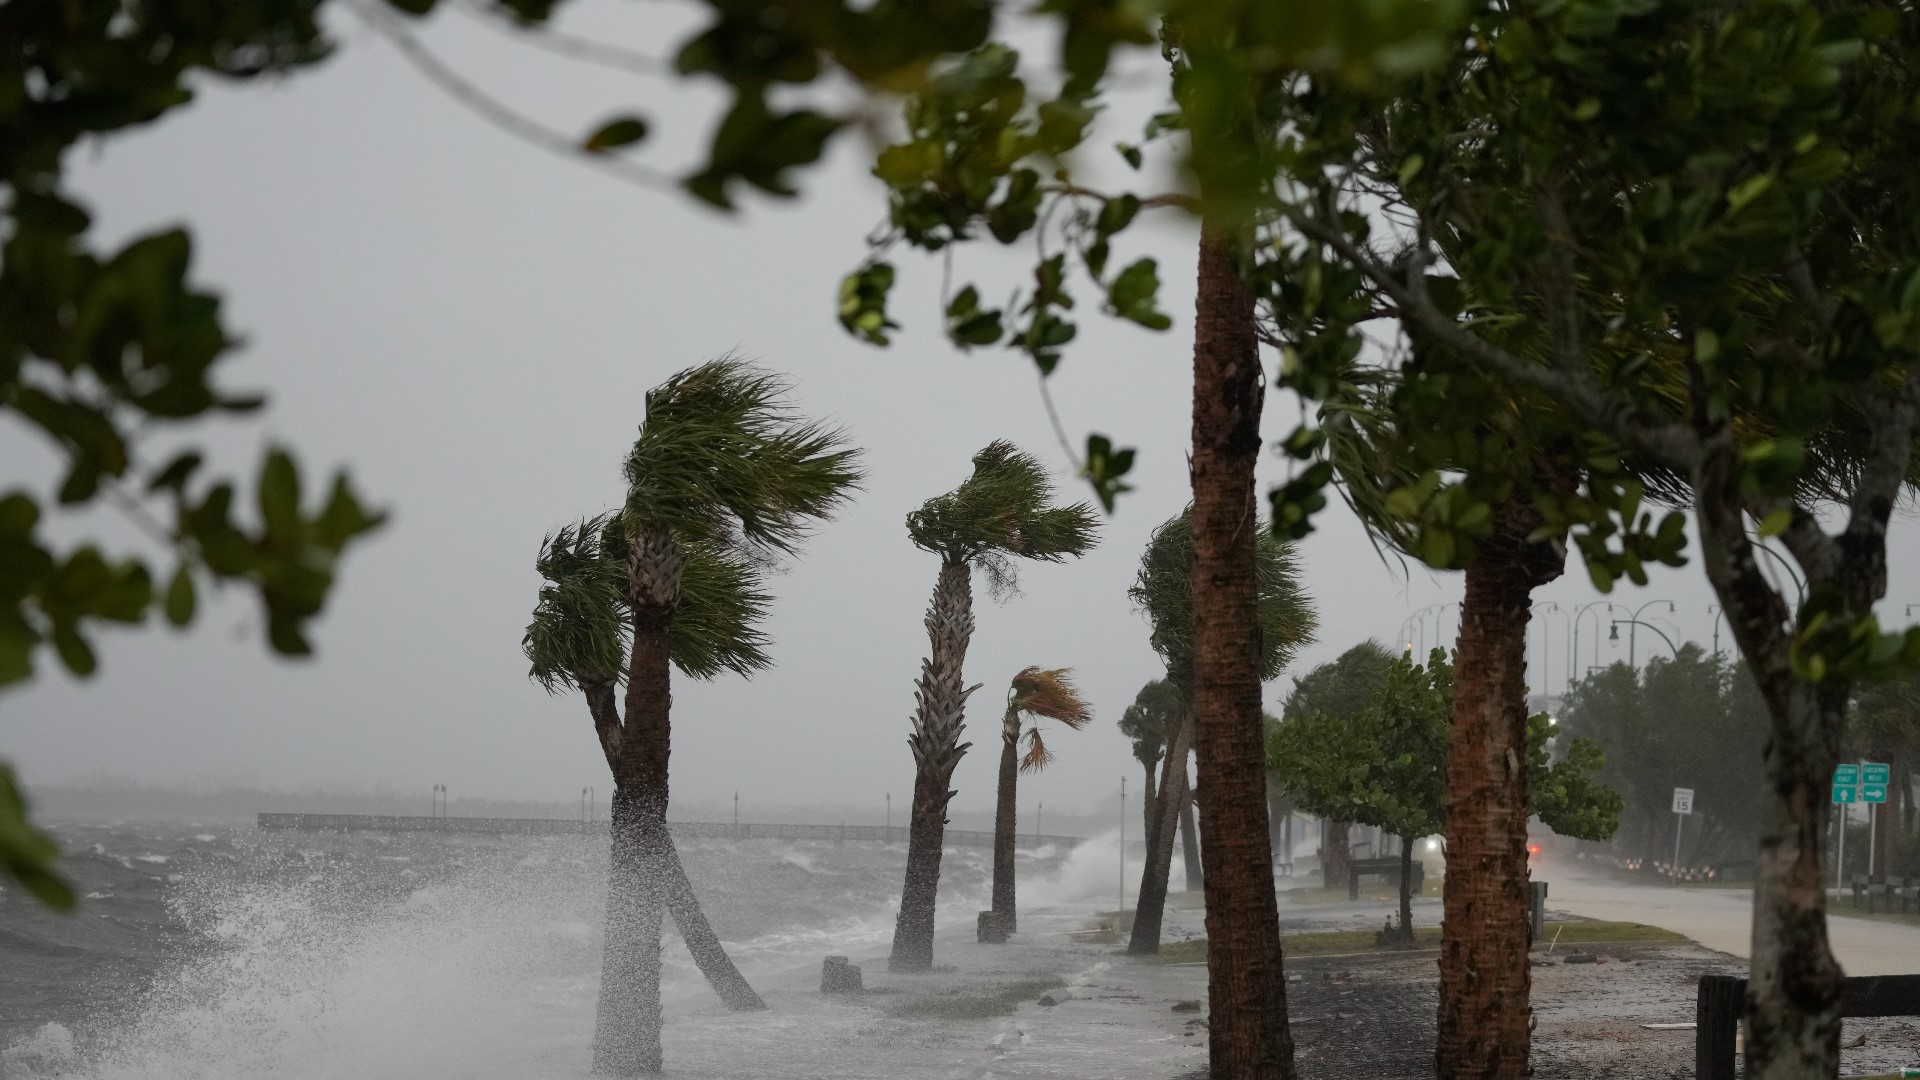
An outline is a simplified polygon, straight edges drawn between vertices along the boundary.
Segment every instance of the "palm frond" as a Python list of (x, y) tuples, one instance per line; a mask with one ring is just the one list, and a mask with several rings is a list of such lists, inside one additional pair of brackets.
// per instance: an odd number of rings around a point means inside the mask
[[(593, 682), (623, 683), (632, 626), (626, 595), (626, 525), (621, 513), (604, 513), (563, 528), (545, 539), (535, 566), (545, 580), (522, 646), (531, 664), (530, 677), (551, 693)], [(747, 676), (770, 665), (769, 640), (761, 627), (772, 603), (763, 586), (763, 568), (751, 558), (726, 544), (695, 541), (684, 544), (687, 560), (682, 579), (681, 598), (669, 626), (668, 650), (672, 661), (686, 676), (705, 680), (728, 671)]]
[(1135, 759), (1151, 767), (1160, 760), (1174, 724), (1179, 721), (1188, 705), (1188, 698), (1180, 688), (1167, 679), (1156, 679), (1144, 685), (1118, 721), (1121, 732), (1132, 741)]
[(771, 666), (770, 640), (762, 628), (773, 599), (765, 590), (762, 565), (724, 545), (698, 542), (686, 545), (687, 561), (683, 572), (681, 598), (670, 623), (669, 644), (672, 661), (686, 676), (707, 681), (727, 671), (746, 676)]
[(583, 682), (623, 682), (630, 627), (624, 600), (624, 561), (605, 557), (601, 542), (614, 515), (602, 514), (562, 528), (544, 539), (535, 566), (544, 579), (532, 617), (523, 637), (523, 651), (530, 662), (530, 677), (550, 693), (579, 688)]
[(1071, 679), (1071, 668), (1045, 669), (1032, 665), (1017, 674), (1012, 681), (1009, 694), (1010, 706), (1023, 713), (1058, 721), (1075, 730), (1082, 728), (1092, 719), (1091, 706), (1083, 698)]
[(684, 542), (718, 544), (760, 562), (792, 554), (813, 526), (835, 513), (862, 481), (861, 451), (849, 446), (842, 430), (800, 417), (788, 399), (792, 382), (729, 354), (678, 373), (646, 394), (646, 416), (624, 466), (629, 489), (625, 512), (631, 519), (669, 529)]
[[(1192, 592), (1193, 538), (1192, 508), (1158, 526), (1150, 538), (1128, 597), (1151, 624), (1151, 644), (1167, 665), (1169, 679), (1185, 694), (1191, 694), (1193, 650), (1193, 603)], [(1261, 633), (1261, 676), (1264, 681), (1276, 678), (1299, 651), (1312, 642), (1318, 620), (1301, 584), (1298, 553), (1293, 543), (1279, 539), (1263, 524), (1256, 525), (1256, 621)]]
[(1037, 725), (1026, 730), (1023, 737), (1027, 744), (1027, 749), (1019, 764), (1019, 773), (1029, 773), (1040, 771), (1053, 761), (1054, 757), (1044, 743)]
[(1098, 544), (1099, 517), (1088, 502), (1056, 507), (1054, 482), (1040, 461), (1004, 440), (992, 442), (973, 457), (973, 473), (953, 491), (929, 500), (907, 516), (909, 537), (920, 548), (987, 568), (989, 587), (998, 595), (1012, 588), (1016, 581), (1010, 557), (1054, 563), (1083, 554)]

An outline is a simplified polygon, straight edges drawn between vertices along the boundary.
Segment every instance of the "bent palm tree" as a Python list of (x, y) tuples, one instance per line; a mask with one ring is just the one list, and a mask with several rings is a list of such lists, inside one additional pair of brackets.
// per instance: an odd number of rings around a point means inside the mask
[(620, 515), (625, 574), (616, 578), (624, 593), (628, 634), (624, 717), (611, 707), (615, 686), (604, 681), (591, 691), (596, 725), (614, 780), (607, 936), (594, 1042), (594, 1068), (617, 1076), (657, 1071), (661, 1068), (659, 978), (663, 889), (672, 848), (665, 824), (669, 790), (671, 666), (695, 677), (765, 667), (765, 639), (756, 626), (767, 605), (760, 578), (773, 563), (793, 553), (814, 524), (832, 515), (861, 480), (857, 452), (838, 430), (800, 418), (786, 400), (789, 381), (729, 356), (681, 371), (646, 395), (645, 418), (624, 467), (629, 491)]
[[(1180, 721), (1170, 727), (1154, 816), (1149, 819), (1148, 849), (1129, 947), (1130, 954), (1158, 952), (1175, 828), (1181, 808), (1189, 799), (1185, 760), (1193, 739), (1192, 699), (1194, 671), (1194, 518), (1191, 509), (1157, 527), (1149, 541), (1129, 596), (1152, 626), (1151, 643), (1168, 667), (1168, 683), (1180, 693), (1186, 705)], [(1312, 640), (1317, 618), (1301, 586), (1295, 548), (1263, 526), (1255, 530), (1255, 629), (1258, 640), (1257, 671), (1261, 682), (1276, 678), (1296, 653)]]
[[(1009, 688), (1003, 725), (996, 808), (992, 908), (1008, 933), (1016, 929), (1014, 857), (1017, 805), (1017, 773), (1038, 771), (1052, 761), (1052, 754), (1045, 745), (1038, 721), (1043, 718), (1057, 721), (1076, 731), (1092, 720), (1091, 706), (1082, 699), (1070, 678), (1071, 668), (1045, 669), (1030, 665), (1014, 677)], [(1023, 718), (1032, 718), (1032, 725), (1023, 725)], [(1027, 746), (1023, 755), (1018, 748), (1023, 741)]]
[[(625, 679), (630, 622), (626, 612), (624, 527), (616, 514), (603, 514), (560, 529), (545, 540), (535, 566), (545, 580), (522, 647), (531, 664), (530, 677), (551, 693), (577, 688), (585, 698), (604, 752), (611, 758), (621, 736), (619, 707), (614, 691)], [(709, 546), (693, 548), (669, 649), (674, 663), (684, 673), (703, 680), (727, 669), (745, 675), (771, 665), (757, 623), (770, 599)], [(765, 1004), (737, 970), (706, 919), (670, 838), (661, 845), (666, 905), (698, 966), (727, 1006), (737, 1011), (765, 1009)]]
[(1057, 563), (1082, 554), (1096, 544), (1097, 519), (1088, 503), (1053, 506), (1053, 483), (1037, 460), (1004, 441), (994, 441), (973, 457), (973, 474), (952, 492), (929, 500), (907, 517), (908, 532), (916, 547), (940, 556), (940, 568), (925, 622), (931, 647), (916, 684), (917, 703), (909, 742), (916, 768), (906, 875), (888, 970), (921, 972), (932, 968), (933, 925), (950, 782), (955, 767), (970, 744), (959, 743), (966, 699), (975, 688), (963, 685), (963, 665), (973, 626), (971, 576), (974, 566), (983, 570), (995, 597), (1010, 595), (1017, 581), (1015, 558)]

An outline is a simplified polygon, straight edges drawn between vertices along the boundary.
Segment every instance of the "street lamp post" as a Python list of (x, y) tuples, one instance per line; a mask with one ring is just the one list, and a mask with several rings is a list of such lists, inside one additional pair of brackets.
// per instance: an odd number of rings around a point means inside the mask
[(1617, 626), (1624, 622), (1630, 624), (1630, 667), (1634, 666), (1632, 635), (1634, 628), (1638, 626), (1644, 626), (1654, 633), (1658, 634), (1669, 647), (1673, 655), (1677, 658), (1677, 647), (1669, 636), (1652, 624), (1633, 619), (1614, 620), (1610, 636), (1610, 640), (1618, 641)]
[[(1543, 639), (1542, 644), (1542, 694), (1550, 694), (1549, 664), (1550, 642), (1550, 623), (1543, 619), (1541, 623)], [(1570, 619), (1569, 613), (1556, 602), (1549, 602), (1534, 605), (1530, 610), (1542, 610), (1563, 615), (1563, 623), (1569, 630), (1568, 637), (1571, 644)], [(1573, 668), (1573, 653), (1570, 649), (1563, 682), (1570, 688)]]
[[(1668, 603), (1670, 613), (1677, 610), (1673, 601), (1657, 599), (1648, 601), (1632, 611), (1628, 619), (1614, 621), (1614, 627), (1609, 639), (1617, 642), (1617, 627), (1621, 621), (1629, 624), (1629, 667), (1636, 667), (1636, 636), (1638, 626), (1646, 625), (1651, 629), (1656, 629), (1640, 620), (1640, 616), (1647, 608), (1659, 603)], [(1671, 639), (1666, 639), (1671, 649), (1672, 645)], [(1663, 640), (1667, 636), (1662, 632)]]
[[(1572, 651), (1577, 665), (1579, 623), (1589, 609), (1596, 607), (1604, 607), (1610, 612), (1616, 606), (1612, 601), (1600, 600), (1581, 605), (1576, 609), (1572, 622)], [(1599, 651), (1599, 644), (1597, 639), (1594, 648), (1595, 657), (1594, 666), (1598, 667)], [(1601, 615), (1595, 614), (1597, 636)]]

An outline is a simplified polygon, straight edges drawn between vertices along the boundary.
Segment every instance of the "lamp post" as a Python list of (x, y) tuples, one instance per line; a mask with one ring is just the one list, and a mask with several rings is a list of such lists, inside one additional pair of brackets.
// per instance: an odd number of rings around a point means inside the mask
[(1758, 551), (1768, 556), (1778, 565), (1783, 568), (1789, 578), (1794, 584), (1801, 604), (1804, 604), (1806, 592), (1805, 583), (1796, 569), (1788, 560), (1762, 543), (1756, 541), (1752, 546), (1754, 550)]
[[(1673, 601), (1657, 599), (1648, 601), (1632, 611), (1631, 615), (1626, 620), (1614, 620), (1614, 627), (1609, 639), (1617, 642), (1617, 626), (1622, 622), (1629, 623), (1629, 666), (1633, 668), (1636, 664), (1637, 626), (1650, 625), (1640, 621), (1640, 616), (1647, 608), (1659, 603), (1667, 603), (1670, 613), (1678, 610)], [(1667, 639), (1671, 649), (1671, 639)]]
[(1628, 619), (1613, 621), (1609, 639), (1617, 642), (1618, 638), (1617, 628), (1622, 622), (1630, 624), (1630, 667), (1634, 667), (1633, 644), (1634, 627), (1645, 626), (1651, 631), (1659, 635), (1668, 646), (1673, 655), (1677, 658), (1677, 648), (1671, 638), (1657, 627), (1650, 623), (1642, 622), (1636, 619)]
[[(1542, 635), (1541, 671), (1542, 675), (1542, 694), (1550, 694), (1549, 660), (1550, 646), (1550, 623), (1543, 619), (1541, 623)], [(1557, 603), (1550, 601), (1532, 605), (1530, 611), (1542, 611), (1562, 614), (1563, 623), (1570, 628), (1571, 621), (1568, 612)], [(1573, 655), (1570, 650), (1568, 662), (1566, 666), (1564, 682), (1570, 687), (1573, 665)], [(1572, 637), (1569, 631), (1569, 642)]]
[[(1577, 665), (1579, 623), (1590, 608), (1605, 607), (1610, 612), (1616, 606), (1612, 601), (1601, 600), (1587, 603), (1576, 608), (1572, 623), (1572, 650)], [(1598, 667), (1599, 651), (1599, 644), (1597, 639), (1594, 646), (1594, 666)], [(1598, 633), (1601, 617), (1596, 613), (1596, 636)]]
[(1419, 609), (1410, 616), (1408, 620), (1414, 627), (1419, 640), (1419, 655), (1424, 656), (1427, 650), (1425, 632), (1425, 616), (1442, 605), (1436, 604), (1430, 604)]
[(1445, 649), (1445, 639), (1442, 634), (1442, 626), (1446, 607), (1459, 607), (1458, 602), (1449, 601), (1434, 605), (1435, 609), (1434, 619), (1435, 629), (1435, 647)]

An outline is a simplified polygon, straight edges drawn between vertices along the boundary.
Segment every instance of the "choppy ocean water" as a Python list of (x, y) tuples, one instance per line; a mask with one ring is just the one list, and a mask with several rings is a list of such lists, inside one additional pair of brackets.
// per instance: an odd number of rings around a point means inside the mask
[[(129, 822), (54, 825), (67, 856), (65, 869), (84, 897), (80, 913), (66, 917), (39, 910), (16, 890), (0, 892), (0, 1077), (153, 1080), (352, 1077), (484, 1079), (585, 1075), (598, 975), (606, 861), (605, 837), (493, 837), (465, 834), (264, 834), (245, 827)], [(711, 921), (750, 980), (817, 964), (821, 956), (882, 948), (890, 939), (905, 855), (904, 845), (762, 840), (694, 840), (681, 850)], [(1048, 848), (1020, 852), (1024, 900), (1106, 896), (1116, 871), (1110, 837), (1067, 853)], [(949, 848), (940, 889), (942, 923), (966, 925), (987, 902), (991, 855), (987, 849)], [(704, 1002), (705, 984), (669, 930), (666, 983), (671, 1028), (675, 1002)]]

